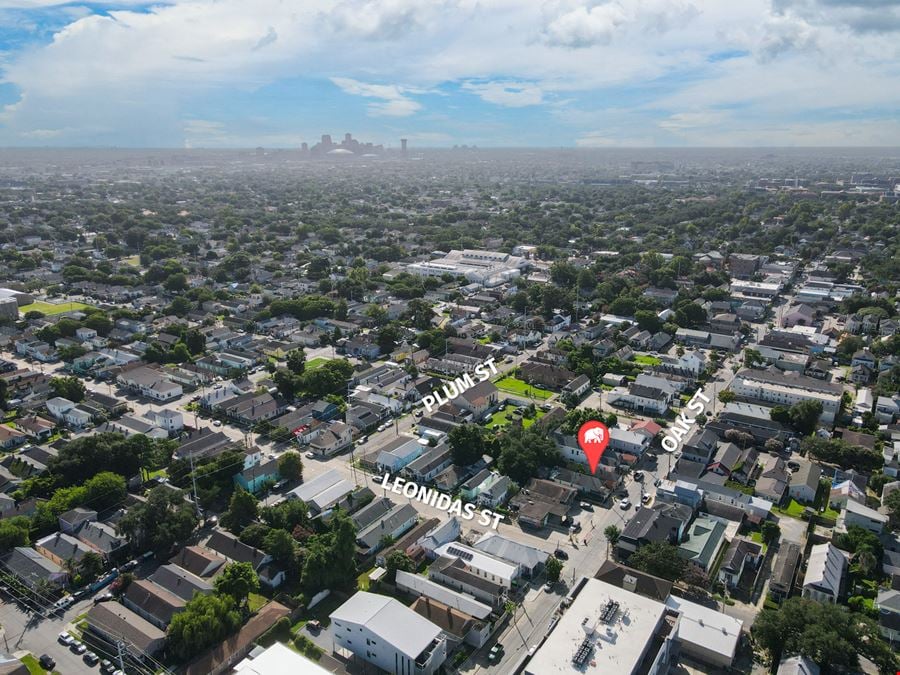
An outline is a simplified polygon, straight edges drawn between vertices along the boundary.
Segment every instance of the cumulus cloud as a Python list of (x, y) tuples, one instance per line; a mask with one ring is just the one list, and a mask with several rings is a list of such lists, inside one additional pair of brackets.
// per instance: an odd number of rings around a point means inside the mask
[(785, 16), (798, 16), (814, 25), (829, 26), (836, 26), (859, 33), (885, 34), (900, 31), (900, 0), (773, 0), (773, 9), (775, 13)]
[(584, 48), (599, 45), (608, 45), (616, 35), (630, 26), (639, 27), (646, 31), (662, 33), (696, 16), (698, 9), (693, 3), (682, 0), (669, 0), (665, 2), (620, 0), (577, 6), (553, 18), (544, 30), (547, 42), (552, 45), (576, 48)]
[(763, 34), (755, 51), (758, 58), (764, 62), (769, 62), (781, 56), (794, 51), (798, 52), (817, 51), (819, 47), (819, 41), (818, 32), (805, 20), (797, 16), (789, 15), (776, 15), (768, 18), (763, 25)]

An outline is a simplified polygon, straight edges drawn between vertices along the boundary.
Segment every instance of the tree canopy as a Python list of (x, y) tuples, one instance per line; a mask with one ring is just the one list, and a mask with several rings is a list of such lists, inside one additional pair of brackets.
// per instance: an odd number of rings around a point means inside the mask
[(752, 640), (768, 655), (770, 663), (776, 664), (784, 657), (795, 655), (805, 656), (820, 666), (823, 675), (858, 670), (860, 654), (873, 661), (882, 672), (896, 672), (897, 659), (887, 644), (880, 637), (878, 623), (863, 615), (849, 612), (845, 607), (799, 598), (789, 598), (777, 609), (766, 608), (758, 616), (751, 629)]

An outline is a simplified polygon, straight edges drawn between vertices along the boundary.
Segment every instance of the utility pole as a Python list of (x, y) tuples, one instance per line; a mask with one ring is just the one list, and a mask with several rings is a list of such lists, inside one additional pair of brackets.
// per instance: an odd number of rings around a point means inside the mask
[(120, 668), (124, 673), (125, 669), (124, 660), (125, 647), (124, 642), (120, 641), (116, 642), (117, 652), (117, 660)]
[(200, 513), (200, 509), (199, 502), (197, 495), (197, 490), (196, 477), (194, 467), (194, 453), (193, 448), (189, 455), (190, 466), (191, 470), (192, 486), (195, 511), (199, 517)]

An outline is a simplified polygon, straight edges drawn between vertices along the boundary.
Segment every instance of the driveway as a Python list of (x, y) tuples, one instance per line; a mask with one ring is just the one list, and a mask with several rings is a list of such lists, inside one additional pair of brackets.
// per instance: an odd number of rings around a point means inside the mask
[(807, 522), (787, 516), (780, 516), (778, 523), (781, 530), (781, 538), (785, 541), (791, 541), (802, 544), (806, 539)]

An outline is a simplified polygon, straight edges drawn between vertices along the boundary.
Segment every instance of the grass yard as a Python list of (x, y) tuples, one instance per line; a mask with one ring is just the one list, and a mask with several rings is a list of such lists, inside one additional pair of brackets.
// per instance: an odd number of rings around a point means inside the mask
[(298, 632), (309, 620), (318, 620), (322, 623), (323, 627), (327, 627), (330, 623), (329, 615), (337, 609), (348, 598), (339, 594), (332, 592), (330, 595), (321, 601), (314, 607), (310, 610), (305, 610), (291, 628), (292, 633)]
[(791, 499), (787, 507), (784, 508), (780, 507), (773, 507), (773, 510), (777, 512), (794, 518), (801, 519), (806, 507), (802, 504), (793, 499)]
[(367, 570), (360, 574), (357, 579), (358, 582), (357, 585), (358, 590), (363, 591), (368, 591), (370, 587), (370, 583), (369, 576), (374, 569), (374, 568)]
[(316, 357), (306, 362), (305, 370), (309, 371), (313, 371), (321, 367), (331, 359), (320, 357)]
[[(27, 654), (22, 656), (20, 660), (26, 667), (31, 675), (46, 675), (47, 671), (39, 665), (37, 658), (31, 654)], [(59, 675), (57, 671), (53, 670), (53, 675)]]
[(750, 539), (754, 542), (759, 544), (762, 546), (762, 550), (763, 556), (766, 552), (768, 547), (766, 543), (764, 543), (761, 532), (757, 530), (750, 533)]
[(552, 396), (554, 392), (534, 386), (514, 377), (508, 376), (499, 380), (494, 383), (497, 388), (502, 391), (540, 400), (546, 400)]
[[(494, 413), (489, 421), (484, 425), (488, 428), (492, 428), (495, 424), (504, 427), (512, 423), (517, 418), (512, 414), (517, 408), (511, 405), (508, 405)], [(536, 410), (536, 416), (530, 419), (522, 418), (523, 428), (527, 428), (533, 424), (536, 420), (541, 418), (545, 413), (541, 410)]]
[(268, 598), (265, 597), (257, 593), (250, 593), (248, 600), (249, 609), (251, 613), (255, 613), (268, 602)]
[(662, 361), (657, 357), (649, 355), (636, 355), (632, 358), (634, 362), (641, 365), (654, 366), (661, 365)]
[(122, 264), (127, 265), (134, 267), (140, 267), (140, 255), (134, 255), (128, 257), (122, 258), (120, 261)]
[(40, 301), (36, 301), (20, 308), (20, 313), (24, 314), (30, 311), (37, 311), (47, 315), (53, 315), (73, 311), (87, 309), (91, 307), (86, 304), (78, 302), (51, 303)]

